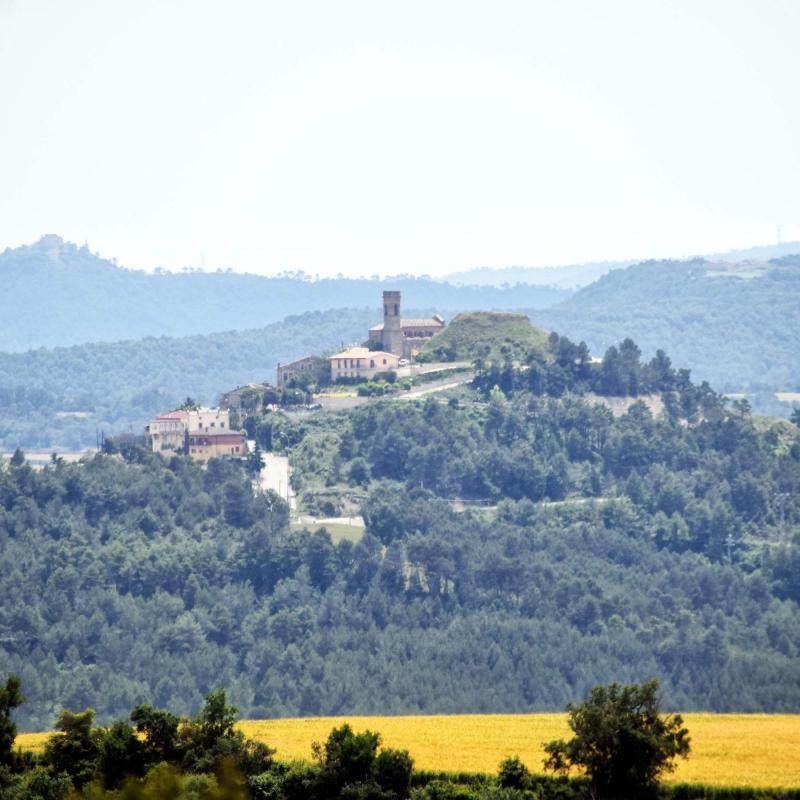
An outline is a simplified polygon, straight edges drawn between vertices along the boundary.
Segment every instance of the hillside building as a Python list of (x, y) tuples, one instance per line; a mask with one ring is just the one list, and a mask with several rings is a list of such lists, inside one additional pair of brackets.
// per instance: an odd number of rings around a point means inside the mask
[(228, 409), (202, 407), (197, 409), (172, 411), (154, 418), (145, 429), (145, 434), (153, 452), (187, 453), (193, 460), (204, 462), (211, 458), (220, 457), (237, 458), (244, 457), (248, 451), (243, 432), (230, 430), (230, 415)]
[(188, 427), (188, 411), (178, 410), (157, 416), (145, 427), (145, 434), (151, 445), (153, 452), (161, 452), (165, 451), (182, 452), (185, 445), (185, 433)]
[(220, 396), (219, 407), (223, 409), (250, 412), (258, 410), (262, 404), (264, 395), (266, 391), (272, 388), (267, 382), (243, 385), (224, 393)]
[(445, 323), (442, 317), (435, 315), (429, 319), (401, 319), (401, 293), (397, 291), (384, 291), (383, 296), (384, 322), (369, 328), (368, 339), (372, 345), (379, 345), (384, 351), (403, 358), (412, 358), (432, 336), (444, 329)]
[(341, 379), (356, 379), (371, 380), (377, 373), (395, 371), (399, 365), (399, 356), (389, 352), (373, 351), (366, 347), (359, 347), (353, 346), (333, 355), (329, 358), (331, 374), (331, 380), (335, 382)]
[(230, 414), (228, 409), (202, 407), (188, 412), (188, 429), (190, 432), (209, 432), (230, 431)]
[(318, 356), (311, 355), (283, 365), (279, 363), (277, 367), (277, 388), (284, 388), (295, 380), (308, 376), (312, 382), (318, 382), (322, 376), (325, 366), (325, 359)]
[(210, 458), (240, 458), (247, 454), (246, 440), (243, 433), (239, 431), (216, 432), (201, 432), (197, 431), (188, 433), (188, 454), (195, 461), (207, 462)]

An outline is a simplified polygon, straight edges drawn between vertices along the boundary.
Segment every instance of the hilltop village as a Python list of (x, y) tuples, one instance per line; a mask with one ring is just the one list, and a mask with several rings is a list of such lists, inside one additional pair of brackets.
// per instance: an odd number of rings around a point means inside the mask
[(277, 370), (277, 387), (285, 387), (311, 373), (316, 377), (328, 369), (330, 382), (334, 383), (352, 380), (372, 380), (377, 374), (408, 368), (427, 341), (446, 327), (442, 317), (435, 315), (429, 319), (401, 319), (401, 293), (397, 291), (384, 291), (383, 296), (383, 322), (369, 329), (366, 344), (361, 346), (352, 345), (326, 358), (309, 356), (283, 365), (279, 364)]
[(308, 399), (307, 392), (310, 386), (352, 385), (375, 381), (391, 382), (411, 376), (417, 355), (431, 338), (445, 329), (446, 323), (439, 314), (427, 319), (401, 319), (401, 293), (397, 291), (383, 291), (383, 322), (369, 328), (364, 345), (353, 344), (329, 356), (309, 355), (291, 362), (277, 365), (275, 385), (267, 383), (245, 385), (222, 394), (218, 408), (202, 407), (189, 402), (181, 408), (156, 416), (145, 428), (146, 441), (154, 452), (183, 452), (194, 460), (204, 463), (213, 458), (245, 458), (249, 452), (246, 436), (239, 426), (246, 415), (262, 406), (296, 405)]

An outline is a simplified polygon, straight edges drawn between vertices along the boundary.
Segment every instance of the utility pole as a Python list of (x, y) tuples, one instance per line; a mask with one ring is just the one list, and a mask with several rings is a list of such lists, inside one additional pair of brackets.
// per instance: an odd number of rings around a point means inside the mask
[(775, 505), (779, 514), (779, 529), (781, 541), (785, 542), (786, 537), (785, 522), (785, 509), (786, 503), (790, 496), (790, 493), (776, 493), (774, 496)]
[(729, 532), (725, 539), (725, 543), (727, 551), (727, 560), (730, 565), (733, 562), (732, 553), (735, 542), (733, 535)]

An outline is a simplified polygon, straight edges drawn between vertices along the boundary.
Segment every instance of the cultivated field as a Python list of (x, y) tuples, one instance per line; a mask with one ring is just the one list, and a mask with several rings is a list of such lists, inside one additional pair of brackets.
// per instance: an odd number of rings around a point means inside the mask
[[(495, 773), (502, 758), (517, 754), (532, 771), (542, 772), (543, 755), (542, 742), (569, 735), (565, 714), (534, 714), (530, 715), (480, 715), (393, 717), (350, 717), (243, 721), (240, 725), (245, 734), (275, 747), (280, 759), (311, 759), (311, 742), (325, 740), (332, 727), (348, 722), (357, 730), (370, 729), (381, 732), (385, 746), (408, 749), (419, 769)], [(691, 735), (692, 753), (667, 780), (671, 782), (701, 783), (718, 786), (742, 786), (768, 788), (800, 788), (800, 715), (749, 715), (687, 714), (683, 716)], [(40, 749), (46, 734), (20, 734), (17, 743), (25, 749)]]

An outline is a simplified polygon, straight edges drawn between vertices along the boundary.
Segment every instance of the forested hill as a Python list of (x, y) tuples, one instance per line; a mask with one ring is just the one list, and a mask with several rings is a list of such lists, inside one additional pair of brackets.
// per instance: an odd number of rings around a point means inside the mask
[(251, 382), (274, 382), (276, 365), (310, 353), (320, 353), (353, 341), (363, 341), (368, 329), (380, 315), (379, 309), (346, 310), (304, 313), (258, 329), (176, 338), (164, 337), (112, 343), (96, 343), (18, 353), (0, 353), (0, 449), (29, 448), (79, 449), (95, 444), (97, 430), (113, 433), (130, 430), (141, 432), (144, 423), (156, 413), (177, 406), (187, 395), (206, 403), (215, 403), (222, 391)]
[[(206, 470), (182, 456), (162, 457), (132, 445), (75, 465), (57, 462), (35, 472), (17, 454), (0, 472), (0, 666), (21, 676), (27, 700), (18, 718), (24, 728), (50, 728), (62, 704), (75, 711), (91, 706), (105, 723), (144, 701), (182, 714), (197, 712), (204, 693), (224, 685), (245, 717), (559, 710), (596, 684), (661, 678), (666, 705), (675, 710), (800, 712), (800, 443), (797, 429), (785, 422), (763, 430), (739, 403), (729, 407), (707, 386), (694, 386), (663, 354), (643, 365), (632, 341), (600, 365), (589, 363), (582, 347), (553, 336), (545, 359), (537, 346), (522, 368), (492, 366), (448, 398), (375, 402), (342, 414), (322, 412), (293, 421), (274, 411), (247, 418), (248, 429), (263, 445), (287, 448), (301, 504), (314, 490), (362, 497), (367, 533), (356, 543), (291, 527), (286, 504), (273, 493), (254, 493), (243, 464), (213, 460)], [(655, 418), (641, 402), (620, 418), (578, 394), (602, 384), (663, 393), (664, 414)], [(479, 509), (456, 512), (452, 497), (485, 500)]]
[(612, 272), (558, 305), (529, 315), (535, 324), (586, 341), (593, 353), (601, 356), (609, 346), (627, 337), (633, 338), (648, 357), (660, 347), (670, 353), (675, 362), (692, 369), (693, 376), (710, 381), (719, 391), (795, 391), (800, 389), (800, 257), (792, 256), (769, 263), (739, 264), (714, 263), (702, 260), (683, 262), (648, 262)]
[(298, 276), (266, 277), (228, 272), (148, 273), (124, 269), (52, 234), (31, 245), (0, 253), (0, 277), (8, 302), (0, 319), (0, 349), (5, 352), (97, 341), (114, 341), (161, 335), (178, 336), (262, 327), (292, 314), (336, 308), (372, 307), (380, 310), (383, 289), (401, 289), (405, 308), (433, 308), (447, 315), (457, 311), (479, 309), (513, 310), (525, 307), (544, 308), (570, 295), (568, 290), (542, 286), (496, 287), (458, 287), (424, 278), (404, 277), (389, 280), (340, 278), (311, 281)]

